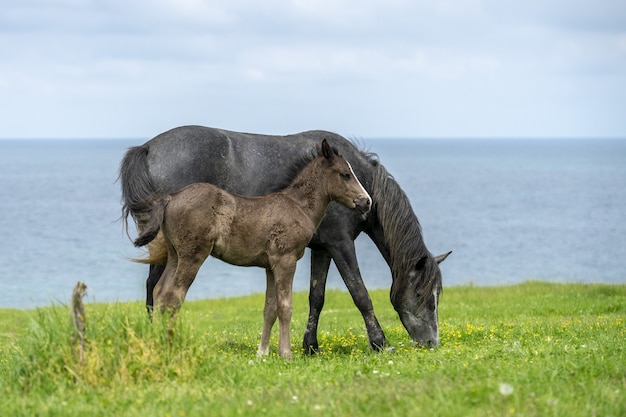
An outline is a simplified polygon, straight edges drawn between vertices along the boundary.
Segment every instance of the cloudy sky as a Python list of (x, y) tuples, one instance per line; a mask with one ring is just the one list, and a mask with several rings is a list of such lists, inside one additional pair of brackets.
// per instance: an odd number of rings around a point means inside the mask
[(626, 0), (288, 0), (0, 0), (0, 138), (151, 137), (176, 125), (199, 124), (235, 130), (282, 134), (317, 128), (335, 131), (349, 137), (626, 137)]

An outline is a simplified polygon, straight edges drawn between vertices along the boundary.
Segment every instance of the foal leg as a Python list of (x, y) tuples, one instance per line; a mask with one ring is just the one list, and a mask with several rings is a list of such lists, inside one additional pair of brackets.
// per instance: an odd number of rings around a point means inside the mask
[(173, 283), (174, 276), (178, 265), (178, 257), (174, 254), (173, 256), (169, 256), (167, 263), (164, 268), (163, 273), (157, 283), (155, 283), (153, 291), (153, 299), (156, 306), (157, 310), (163, 313), (169, 308), (174, 307), (170, 303), (166, 303), (165, 300), (167, 296), (174, 284)]
[(274, 266), (274, 271), (276, 291), (279, 326), (280, 333), (279, 348), (279, 355), (284, 358), (291, 359), (292, 355), (290, 337), (290, 324), (292, 316), (292, 290), (293, 278), (295, 273), (297, 258), (286, 257), (292, 259), (284, 259)]
[(196, 276), (198, 271), (203, 263), (212, 251), (213, 245), (211, 244), (206, 247), (200, 247), (194, 248), (193, 252), (188, 253), (184, 252), (177, 255), (168, 255), (168, 263), (162, 278), (159, 281), (155, 289), (155, 297), (162, 312), (169, 309), (173, 314), (179, 310), (185, 298), (189, 288)]
[(274, 275), (271, 269), (267, 268), (266, 271), (266, 292), (264, 310), (264, 320), (260, 343), (257, 352), (257, 357), (265, 356), (269, 354), (269, 345), (272, 328), (278, 315), (276, 293), (276, 288)]

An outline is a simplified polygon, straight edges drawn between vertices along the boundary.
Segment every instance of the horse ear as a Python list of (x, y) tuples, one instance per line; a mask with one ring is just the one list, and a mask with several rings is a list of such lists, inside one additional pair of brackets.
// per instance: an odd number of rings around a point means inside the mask
[(324, 138), (322, 142), (322, 144), (321, 148), (323, 156), (327, 159), (332, 159), (334, 155), (334, 154), (330, 146), (325, 138)]
[(428, 256), (422, 256), (417, 262), (415, 268), (416, 270), (420, 270), (424, 268), (425, 265), (428, 258), (426, 257)]
[(440, 255), (439, 255), (435, 257), (435, 261), (439, 264), (445, 260), (452, 252), (453, 251), (448, 251), (450, 252)]

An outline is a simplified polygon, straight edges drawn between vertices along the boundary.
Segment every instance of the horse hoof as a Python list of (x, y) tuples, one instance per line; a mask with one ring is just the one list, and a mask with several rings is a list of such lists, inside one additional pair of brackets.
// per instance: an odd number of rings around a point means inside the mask
[(308, 346), (303, 346), (303, 352), (308, 355), (310, 356), (314, 356), (320, 353), (322, 353), (321, 352), (318, 345), (312, 345)]
[(383, 341), (382, 343), (370, 343), (370, 345), (371, 349), (377, 352), (383, 352), (385, 349), (385, 345), (386, 347), (387, 343)]

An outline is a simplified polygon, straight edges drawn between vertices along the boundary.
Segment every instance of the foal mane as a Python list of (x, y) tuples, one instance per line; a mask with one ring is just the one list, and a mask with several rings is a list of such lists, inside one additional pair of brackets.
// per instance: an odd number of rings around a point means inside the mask
[[(441, 275), (438, 271), (437, 263), (428, 250), (423, 239), (420, 223), (412, 208), (408, 197), (385, 167), (377, 161), (373, 165), (371, 193), (373, 204), (372, 212), (377, 218), (384, 232), (385, 242), (389, 250), (390, 261), (393, 280), (390, 297), (393, 302), (405, 292), (417, 293), (419, 297), (420, 309), (424, 308), (427, 301), (435, 289), (441, 288)], [(376, 157), (373, 153), (365, 155), (371, 160)]]
[[(315, 159), (319, 156), (318, 152), (318, 148), (314, 146), (309, 151), (304, 153), (301, 157), (285, 170), (289, 173), (283, 177), (282, 181), (278, 181), (270, 188), (269, 193), (281, 191), (288, 187), (303, 170), (307, 166)], [(336, 148), (331, 146), (331, 150), (337, 155), (339, 154)]]

